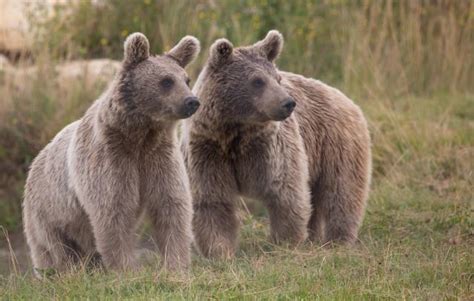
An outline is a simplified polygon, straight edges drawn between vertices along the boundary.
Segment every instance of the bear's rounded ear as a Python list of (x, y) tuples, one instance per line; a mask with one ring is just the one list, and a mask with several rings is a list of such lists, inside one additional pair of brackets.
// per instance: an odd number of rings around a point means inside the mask
[(177, 45), (173, 47), (170, 51), (165, 54), (177, 61), (180, 66), (184, 68), (185, 67), (196, 58), (200, 51), (200, 43), (198, 39), (192, 36), (184, 36)]
[(226, 39), (222, 38), (217, 40), (211, 45), (210, 52), (210, 58), (209, 60), (212, 65), (217, 66), (225, 62), (231, 57), (233, 50), (233, 44), (229, 41)]
[(149, 56), (149, 48), (150, 48), (148, 39), (141, 33), (137, 32), (129, 35), (126, 39), (124, 43), (124, 64), (136, 64), (147, 59)]
[(281, 52), (284, 42), (283, 36), (279, 31), (275, 30), (269, 31), (264, 39), (254, 44), (254, 47), (258, 48), (261, 53), (270, 61), (272, 62), (278, 57)]

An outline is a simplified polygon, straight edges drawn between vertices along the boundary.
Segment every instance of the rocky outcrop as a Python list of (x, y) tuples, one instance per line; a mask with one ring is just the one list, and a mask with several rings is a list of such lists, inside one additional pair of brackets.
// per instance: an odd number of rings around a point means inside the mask
[(113, 78), (120, 66), (120, 62), (107, 59), (99, 59), (74, 61), (58, 64), (54, 67), (37, 65), (29, 66), (15, 66), (9, 63), (8, 59), (0, 55), (0, 74), (4, 81), (8, 81), (15, 86), (20, 86), (40, 76), (51, 77), (58, 83), (59, 87), (64, 87), (74, 81), (80, 80), (86, 85), (93, 85), (98, 82), (106, 82)]
[[(29, 0), (0, 0), (0, 52), (12, 54), (27, 53), (30, 49), (33, 42), (32, 29), (28, 17), (31, 16), (35, 16), (35, 19), (42, 18), (48, 18), (52, 16), (55, 10), (53, 9), (56, 5), (60, 5), (64, 7), (68, 7), (79, 0), (37, 0), (33, 1)], [(91, 3), (99, 2), (96, 0)]]

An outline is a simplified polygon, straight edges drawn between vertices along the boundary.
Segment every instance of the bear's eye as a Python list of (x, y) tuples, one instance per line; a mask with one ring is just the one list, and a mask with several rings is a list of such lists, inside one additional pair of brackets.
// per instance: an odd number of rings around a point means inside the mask
[(167, 77), (163, 78), (160, 82), (160, 85), (164, 88), (168, 89), (172, 87), (174, 85), (174, 81), (173, 79), (169, 77)]
[(252, 80), (252, 86), (256, 88), (261, 88), (265, 86), (265, 81), (261, 78), (256, 78)]
[(186, 80), (185, 81), (187, 86), (190, 87), (190, 82), (191, 82), (190, 78), (186, 78)]

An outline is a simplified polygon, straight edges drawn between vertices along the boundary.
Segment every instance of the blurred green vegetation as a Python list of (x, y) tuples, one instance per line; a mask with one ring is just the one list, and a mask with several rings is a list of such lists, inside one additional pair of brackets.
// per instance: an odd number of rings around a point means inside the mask
[[(88, 0), (57, 7), (54, 17), (45, 20), (42, 14), (35, 13), (42, 18), (33, 18), (38, 38), (37, 51), (47, 50), (53, 57), (81, 58), (102, 57), (121, 59), (123, 39), (131, 32), (140, 31), (148, 36), (154, 53), (162, 53), (186, 34), (194, 35), (200, 39), (204, 50), (217, 38), (226, 37), (236, 45), (247, 45), (264, 37), (268, 30), (277, 29), (283, 33), (286, 42), (282, 56), (278, 63), (282, 69), (319, 78), (331, 83), (342, 85), (350, 92), (363, 96), (377, 92), (386, 95), (395, 96), (407, 93), (424, 93), (459, 89), (473, 91), (474, 68), (472, 55), (474, 41), (473, 4), (470, 0), (448, 1), (425, 1), (317, 0), (313, 1), (259, 0), (219, 1), (203, 0), (189, 1), (183, 0), (137, 1), (104, 0), (94, 4)], [(195, 76), (205, 58), (204, 53), (191, 70)], [(32, 6), (40, 11), (41, 3)]]

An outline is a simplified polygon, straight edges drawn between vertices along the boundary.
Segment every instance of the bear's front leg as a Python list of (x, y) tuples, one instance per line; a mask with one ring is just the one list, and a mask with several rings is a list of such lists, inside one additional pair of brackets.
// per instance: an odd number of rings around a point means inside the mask
[(236, 215), (236, 208), (234, 204), (230, 202), (224, 202), (212, 201), (207, 203), (206, 200), (213, 200), (213, 198), (204, 196), (198, 199), (199, 203), (194, 206), (194, 210), (193, 227), (195, 235), (195, 241), (200, 251), (204, 256), (213, 258), (226, 259), (232, 258), (236, 251), (239, 226), (239, 221)]
[(187, 162), (194, 207), (193, 228), (195, 238), (195, 242), (200, 252), (206, 257), (223, 258), (229, 258), (233, 257), (236, 250), (239, 226), (239, 221), (236, 214), (235, 198), (237, 194), (237, 186), (230, 163), (211, 142), (206, 142), (202, 144), (197, 143), (193, 144), (189, 151), (189, 156)]
[(295, 172), (292, 177), (288, 177), (285, 181), (276, 182), (275, 186), (270, 189), (272, 193), (265, 195), (263, 199), (269, 213), (271, 238), (276, 243), (281, 243), (286, 242), (295, 245), (306, 239), (307, 235), (307, 227), (311, 212), (310, 194), (308, 185), (304, 177), (300, 176)]
[(163, 267), (168, 270), (177, 271), (185, 270), (189, 268), (191, 261), (190, 251), (192, 240), (192, 229), (191, 225), (192, 217), (192, 207), (190, 198), (184, 197), (163, 196), (158, 206), (152, 206), (149, 210), (154, 227), (153, 232), (153, 236), (162, 257)]
[(126, 197), (125, 195), (116, 195), (103, 202), (106, 207), (96, 209), (96, 212), (90, 214), (90, 219), (93, 226), (93, 230), (97, 248), (106, 267), (115, 270), (132, 270), (138, 268), (135, 256), (135, 229), (137, 220), (136, 215), (135, 201), (133, 196)]
[(304, 196), (299, 193), (293, 191), (284, 193), (267, 202), (267, 207), (269, 212), (271, 237), (275, 243), (281, 243), (286, 242), (292, 245), (297, 245), (307, 238), (307, 226), (311, 211), (309, 197)]
[[(307, 163), (307, 158), (304, 152), (304, 148), (297, 132), (291, 131), (280, 131), (273, 140), (269, 140), (265, 143), (255, 144), (255, 148), (248, 157), (241, 159), (241, 170), (248, 170), (245, 175), (246, 181), (243, 192), (252, 198), (262, 200), (268, 211), (270, 222), (270, 233), (272, 241), (276, 243), (288, 243), (293, 246), (305, 240), (307, 236), (307, 226), (311, 213), (310, 188), (308, 184), (309, 177)], [(294, 140), (291, 144), (286, 142), (290, 141), (290, 137)]]
[(135, 245), (135, 232), (139, 202), (138, 172), (135, 165), (126, 159), (113, 161), (106, 157), (100, 164), (93, 169), (84, 169), (77, 177), (78, 181), (76, 185), (79, 199), (85, 210), (91, 223), (97, 249), (106, 267), (115, 270), (137, 269), (137, 264), (134, 253)]
[[(191, 262), (190, 255), (190, 251), (192, 240), (192, 204), (187, 176), (184, 169), (184, 165), (178, 162), (171, 167), (169, 167), (173, 162), (168, 162), (169, 169), (162, 171), (160, 178), (156, 181), (148, 182), (150, 199), (147, 200), (150, 215), (153, 226), (153, 237), (161, 254), (164, 268), (170, 270), (185, 270), (189, 268)], [(154, 171), (158, 171), (158, 166)]]
[(142, 200), (146, 206), (150, 219), (153, 225), (152, 236), (161, 254), (164, 269), (179, 271), (188, 269), (191, 262), (190, 252), (192, 240), (192, 206), (191, 195), (189, 189), (189, 182), (182, 156), (178, 149), (174, 146), (170, 149), (162, 147), (160, 152), (154, 152), (143, 157), (140, 176)]

